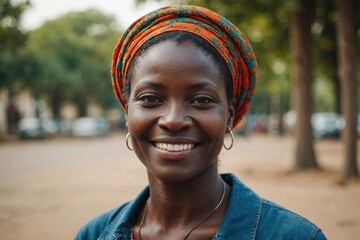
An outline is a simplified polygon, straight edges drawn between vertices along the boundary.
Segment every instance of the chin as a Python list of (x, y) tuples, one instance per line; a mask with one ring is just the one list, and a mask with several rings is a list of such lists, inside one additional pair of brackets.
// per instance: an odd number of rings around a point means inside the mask
[(183, 167), (175, 167), (177, 168), (171, 167), (165, 167), (167, 168), (162, 167), (162, 170), (158, 169), (157, 171), (151, 171), (153, 172), (148, 171), (149, 177), (151, 176), (154, 177), (164, 183), (171, 184), (183, 184), (187, 182), (190, 182), (195, 179), (200, 178), (208, 173), (214, 173), (213, 169), (215, 168), (215, 173), (217, 173), (217, 163), (218, 165), (217, 161), (216, 163), (204, 169), (187, 169)]
[(190, 174), (183, 171), (171, 170), (167, 169), (169, 170), (157, 171), (151, 171), (153, 172), (148, 171), (149, 179), (151, 183), (151, 179), (157, 179), (161, 181), (162, 183), (173, 184), (180, 184), (188, 181), (192, 178)]

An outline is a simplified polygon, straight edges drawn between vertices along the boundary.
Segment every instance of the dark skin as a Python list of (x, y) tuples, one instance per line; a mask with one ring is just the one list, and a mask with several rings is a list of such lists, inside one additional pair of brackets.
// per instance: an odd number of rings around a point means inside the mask
[[(135, 152), (147, 169), (150, 191), (150, 197), (147, 204), (146, 216), (141, 231), (142, 240), (151, 239), (183, 239), (189, 231), (205, 218), (215, 207), (219, 202), (223, 193), (223, 181), (218, 173), (218, 156), (222, 148), (225, 134), (232, 125), (234, 110), (233, 104), (228, 104), (224, 81), (212, 59), (200, 49), (188, 42), (177, 44), (169, 40), (152, 46), (145, 54), (138, 59), (131, 82), (131, 90), (126, 111), (128, 128), (131, 135), (131, 141)], [(225, 199), (217, 211), (208, 219), (191, 233), (187, 239), (212, 239), (218, 230), (225, 213), (230, 187), (225, 183)], [(143, 208), (133, 229), (134, 239), (140, 239), (138, 232), (144, 212)]]

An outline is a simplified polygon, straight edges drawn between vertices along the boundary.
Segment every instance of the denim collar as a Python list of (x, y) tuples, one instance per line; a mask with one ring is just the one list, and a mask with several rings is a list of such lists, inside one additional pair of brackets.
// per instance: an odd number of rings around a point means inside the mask
[(261, 211), (262, 201), (260, 197), (250, 189), (243, 184), (235, 175), (231, 174), (222, 174), (222, 179), (226, 182), (232, 187), (228, 204), (226, 212), (223, 220), (217, 233), (213, 239), (216, 240), (235, 239), (242, 240), (251, 240), (255, 239), (257, 228), (259, 222)]
[[(255, 193), (247, 187), (233, 174), (222, 174), (221, 176), (231, 187), (230, 197), (225, 215), (217, 233), (214, 236), (213, 240), (227, 240), (234, 239), (234, 235), (238, 240), (251, 240), (255, 239), (256, 232), (260, 217), (261, 209), (261, 198)], [(149, 197), (149, 187), (146, 187), (138, 196), (135, 200), (128, 203), (123, 210), (123, 214), (119, 214), (116, 220), (111, 223), (97, 240), (129, 240), (132, 227), (135, 223), (139, 213)]]

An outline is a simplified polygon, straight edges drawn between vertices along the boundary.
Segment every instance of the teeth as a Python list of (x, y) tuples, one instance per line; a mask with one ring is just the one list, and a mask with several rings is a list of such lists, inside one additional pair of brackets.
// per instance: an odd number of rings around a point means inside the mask
[(178, 144), (160, 143), (156, 143), (156, 147), (160, 149), (173, 152), (177, 152), (187, 150), (193, 149), (194, 148), (194, 144)]

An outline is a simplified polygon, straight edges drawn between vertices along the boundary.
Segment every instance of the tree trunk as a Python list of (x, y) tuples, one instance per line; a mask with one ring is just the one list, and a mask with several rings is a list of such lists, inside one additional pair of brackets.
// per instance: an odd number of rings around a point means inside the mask
[(75, 96), (75, 104), (77, 105), (78, 113), (79, 117), (83, 117), (87, 116), (87, 108), (88, 102), (85, 94), (83, 95), (79, 94), (76, 98)]
[(318, 167), (315, 157), (314, 150), (314, 142), (312, 132), (311, 120), (312, 108), (312, 84), (313, 80), (312, 71), (312, 65), (313, 61), (312, 56), (312, 49), (311, 26), (314, 16), (314, 12), (315, 8), (313, 0), (299, 0), (298, 3), (299, 7), (290, 13), (290, 42), (293, 68), (292, 71), (293, 83), (294, 105), (297, 115), (295, 135), (296, 141), (294, 170), (300, 170), (317, 169)]
[(337, 69), (335, 67), (335, 72), (336, 72), (333, 78), (335, 88), (334, 92), (335, 98), (335, 112), (339, 114), (343, 113), (342, 112), (341, 103), (341, 86), (339, 77), (337, 73)]
[(53, 118), (56, 119), (60, 119), (61, 104), (62, 104), (64, 98), (63, 95), (63, 91), (60, 87), (59, 89), (54, 90), (50, 96), (50, 102), (52, 110)]
[(341, 87), (340, 89), (341, 93), (341, 102), (342, 114), (345, 121), (345, 126), (343, 130), (342, 136), (344, 147), (345, 159), (342, 171), (342, 179), (355, 178), (359, 177), (357, 162), (357, 133), (356, 129), (357, 119), (357, 92), (355, 66), (355, 36), (352, 12), (352, 0), (335, 0), (336, 7), (338, 12), (338, 18), (336, 23), (338, 60), (338, 71)]

